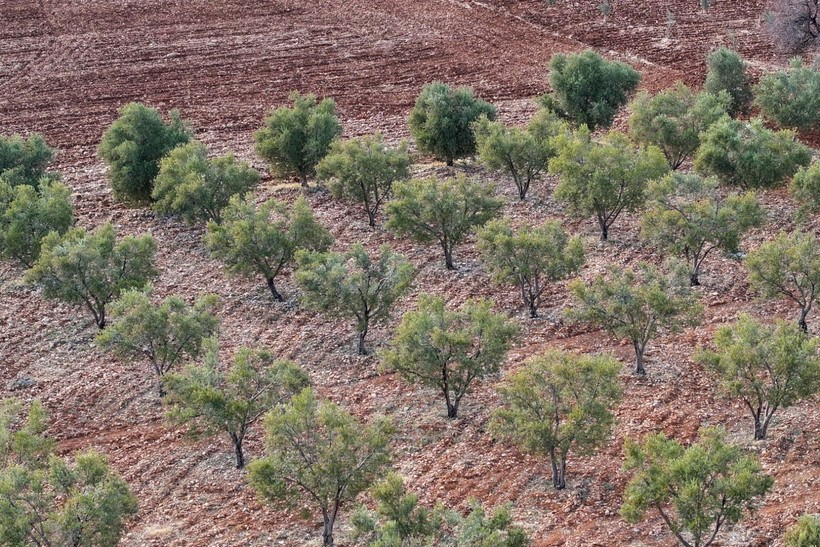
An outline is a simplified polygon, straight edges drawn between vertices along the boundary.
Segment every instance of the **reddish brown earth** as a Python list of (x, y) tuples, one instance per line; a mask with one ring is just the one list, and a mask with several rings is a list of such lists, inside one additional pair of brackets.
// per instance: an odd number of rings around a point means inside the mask
[[(704, 73), (703, 54), (718, 43), (734, 44), (760, 69), (781, 63), (758, 27), (762, 1), (720, 1), (705, 15), (693, 0), (616, 1), (607, 21), (597, 15), (597, 0), (567, 2), (391, 0), (314, 1), (0, 0), (0, 133), (39, 131), (61, 150), (57, 166), (73, 189), (80, 224), (89, 227), (111, 220), (122, 233), (152, 232), (160, 245), (157, 296), (178, 293), (190, 299), (207, 291), (221, 295), (222, 343), (226, 355), (240, 345), (261, 344), (306, 366), (321, 393), (365, 419), (379, 412), (392, 415), (397, 426), (395, 465), (427, 502), (441, 501), (463, 508), (471, 496), (491, 505), (512, 501), (516, 518), (532, 533), (536, 545), (672, 545), (672, 540), (656, 517), (629, 526), (617, 514), (627, 476), (621, 469), (623, 439), (662, 430), (688, 442), (703, 425), (723, 424), (733, 440), (758, 453), (777, 483), (761, 511), (721, 537), (720, 545), (778, 545), (784, 529), (804, 512), (820, 512), (820, 413), (814, 400), (781, 412), (767, 441), (752, 443), (749, 419), (741, 406), (715, 392), (712, 378), (690, 359), (696, 345), (708, 343), (713, 329), (744, 311), (763, 316), (793, 316), (786, 302), (762, 303), (749, 293), (743, 265), (717, 257), (709, 261), (700, 291), (706, 308), (705, 326), (659, 340), (650, 349), (647, 378), (629, 374), (630, 347), (595, 330), (564, 324), (559, 317), (568, 297), (563, 284), (553, 287), (542, 319), (528, 320), (512, 289), (491, 284), (471, 242), (457, 249), (458, 273), (444, 271), (436, 249), (398, 240), (380, 228), (370, 230), (358, 208), (330, 200), (323, 191), (309, 194), (318, 216), (333, 232), (338, 250), (360, 240), (372, 249), (387, 241), (420, 267), (414, 291), (401, 302), (400, 312), (412, 308), (420, 291), (437, 292), (456, 305), (470, 296), (486, 296), (521, 322), (522, 331), (504, 370), (514, 370), (524, 358), (550, 345), (584, 351), (613, 350), (624, 362), (625, 399), (618, 410), (619, 426), (611, 445), (596, 456), (571, 458), (568, 489), (558, 493), (550, 487), (547, 462), (493, 441), (486, 431), (488, 415), (497, 404), (494, 381), (482, 382), (464, 405), (462, 419), (448, 423), (436, 393), (407, 385), (395, 375), (378, 375), (376, 357), (355, 357), (351, 325), (301, 310), (287, 275), (280, 287), (290, 299), (285, 305), (272, 303), (260, 280), (230, 278), (201, 247), (202, 230), (114, 203), (94, 148), (122, 103), (138, 99), (164, 109), (177, 108), (195, 125), (197, 136), (217, 151), (230, 149), (264, 169), (252, 152), (252, 134), (266, 111), (296, 89), (335, 97), (348, 135), (383, 130), (391, 140), (406, 137), (405, 117), (420, 86), (434, 78), (473, 86), (480, 95), (498, 104), (504, 118), (521, 122), (533, 109), (531, 98), (547, 89), (547, 63), (552, 53), (592, 47), (641, 69), (647, 89), (658, 90), (679, 79), (698, 85)], [(302, 545), (317, 541), (318, 519), (261, 507), (234, 468), (227, 438), (187, 441), (183, 431), (164, 425), (149, 369), (144, 364), (119, 361), (93, 347), (94, 328), (82, 310), (46, 301), (21, 282), (22, 270), (5, 262), (0, 268), (0, 385), (4, 395), (43, 399), (52, 416), (52, 431), (65, 451), (95, 447), (106, 453), (140, 498), (141, 509), (123, 541), (123, 545)], [(611, 244), (599, 245), (592, 222), (564, 219), (569, 228), (587, 239), (589, 260), (582, 277), (590, 278), (607, 264), (661, 258), (640, 242), (634, 217), (615, 225)], [(540, 183), (527, 203), (516, 202), (510, 181), (498, 179), (509, 217), (534, 221), (565, 216), (550, 196), (555, 180)], [(772, 221), (744, 242), (749, 249), (791, 225), (792, 204), (783, 190), (763, 194)], [(268, 178), (257, 194), (293, 200), (297, 191)], [(371, 332), (371, 345), (383, 346), (396, 320)], [(34, 377), (35, 387), (11, 392), (7, 386), (19, 377)], [(420, 158), (419, 172), (447, 175), (451, 171)], [(261, 434), (257, 428), (250, 439), (250, 454), (261, 453)], [(469, 164), (456, 167), (488, 180), (492, 178)], [(667, 27), (667, 9), (675, 15), (675, 25)], [(336, 536), (344, 539), (344, 521)]]

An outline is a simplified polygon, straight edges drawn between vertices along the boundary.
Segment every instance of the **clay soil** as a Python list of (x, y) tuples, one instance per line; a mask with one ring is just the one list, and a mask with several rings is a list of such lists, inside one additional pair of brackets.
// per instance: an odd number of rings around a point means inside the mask
[[(568, 296), (563, 283), (551, 287), (541, 319), (529, 320), (511, 288), (491, 283), (471, 240), (456, 250), (457, 273), (445, 271), (436, 249), (395, 238), (382, 228), (370, 229), (358, 207), (332, 200), (320, 189), (307, 195), (317, 215), (332, 231), (339, 251), (358, 240), (372, 250), (386, 242), (408, 256), (420, 270), (413, 289), (401, 302), (396, 317), (414, 306), (420, 291), (441, 294), (454, 306), (473, 296), (489, 297), (522, 324), (504, 371), (515, 370), (526, 357), (552, 345), (584, 352), (611, 351), (624, 361), (625, 398), (617, 411), (619, 425), (609, 446), (593, 456), (571, 457), (567, 490), (551, 489), (548, 462), (494, 441), (486, 430), (489, 414), (498, 403), (495, 379), (481, 382), (463, 404), (461, 419), (447, 422), (437, 393), (408, 385), (395, 375), (378, 373), (376, 356), (356, 357), (351, 324), (302, 310), (288, 274), (279, 285), (288, 302), (272, 303), (261, 280), (230, 277), (202, 248), (202, 229), (114, 203), (95, 147), (124, 102), (138, 99), (164, 110), (177, 107), (215, 153), (231, 149), (264, 172), (266, 167), (252, 152), (252, 134), (270, 107), (282, 104), (293, 89), (335, 97), (347, 136), (381, 131), (392, 141), (407, 137), (405, 118), (421, 85), (435, 79), (473, 86), (479, 95), (497, 104), (503, 119), (522, 123), (534, 109), (533, 98), (548, 89), (547, 66), (551, 54), (592, 47), (612, 58), (628, 61), (643, 73), (643, 87), (656, 91), (679, 79), (698, 86), (704, 74), (704, 53), (720, 42), (735, 46), (760, 70), (783, 64), (760, 28), (761, 1), (720, 1), (706, 14), (691, 0), (615, 1), (609, 18), (599, 17), (597, 0), (543, 2), (539, 0), (351, 0), (347, 1), (247, 0), (0, 0), (0, 133), (40, 131), (59, 151), (56, 167), (73, 190), (80, 226), (92, 227), (111, 220), (122, 234), (152, 232), (159, 245), (156, 296), (219, 294), (222, 347), (226, 358), (240, 345), (262, 345), (305, 366), (320, 392), (363, 419), (389, 413), (396, 424), (395, 465), (426, 504), (439, 501), (464, 509), (470, 497), (492, 506), (512, 501), (515, 518), (532, 534), (536, 545), (673, 545), (657, 517), (629, 526), (617, 514), (628, 477), (621, 469), (623, 440), (661, 431), (689, 442), (703, 425), (725, 425), (732, 440), (757, 453), (776, 485), (758, 513), (721, 537), (720, 546), (779, 545), (784, 530), (803, 512), (820, 513), (820, 416), (815, 399), (780, 412), (766, 441), (752, 443), (750, 419), (742, 406), (715, 391), (713, 378), (691, 359), (695, 347), (709, 343), (713, 329), (744, 311), (760, 316), (794, 317), (787, 302), (761, 302), (749, 292), (743, 265), (715, 255), (707, 264), (700, 293), (705, 307), (704, 326), (662, 338), (649, 348), (647, 378), (630, 375), (631, 347), (600, 332), (561, 321)], [(23, 270), (5, 262), (0, 267), (0, 390), (4, 396), (43, 400), (51, 414), (51, 431), (65, 453), (94, 447), (106, 454), (140, 499), (140, 513), (130, 523), (122, 545), (315, 545), (320, 529), (315, 514), (260, 506), (235, 468), (227, 438), (188, 440), (183, 429), (166, 425), (148, 366), (116, 359), (92, 345), (95, 329), (83, 310), (47, 301), (21, 281)], [(663, 258), (640, 241), (636, 218), (625, 218), (613, 228), (613, 241), (601, 246), (591, 221), (568, 219), (551, 197), (554, 179), (539, 182), (526, 202), (518, 203), (510, 181), (485, 174), (470, 161), (449, 169), (421, 156), (415, 171), (442, 176), (462, 171), (497, 184), (508, 216), (519, 222), (562, 218), (568, 228), (586, 238), (589, 259), (581, 275), (587, 279), (611, 265)], [(793, 206), (784, 190), (763, 193), (771, 221), (743, 242), (750, 249), (782, 229), (792, 229)], [(293, 201), (300, 191), (266, 175), (257, 195)], [(397, 318), (368, 335), (373, 350), (385, 344)], [(262, 432), (256, 427), (248, 442), (251, 457), (263, 452)], [(11, 390), (15, 379), (33, 378), (33, 387)], [(336, 537), (344, 544), (347, 529), (343, 516)]]

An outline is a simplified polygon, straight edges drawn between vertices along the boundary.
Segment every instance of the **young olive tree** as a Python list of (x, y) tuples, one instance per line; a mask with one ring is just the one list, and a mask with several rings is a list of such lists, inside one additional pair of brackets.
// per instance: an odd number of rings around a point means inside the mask
[(36, 187), (44, 180), (50, 182), (57, 181), (59, 177), (58, 173), (46, 171), (48, 166), (52, 161), (55, 151), (48, 146), (44, 138), (38, 134), (33, 134), (27, 140), (19, 135), (13, 135), (6, 137), (0, 134), (0, 182), (10, 186), (27, 185)]
[(495, 107), (489, 103), (473, 96), (473, 90), (468, 87), (453, 88), (443, 82), (434, 82), (424, 86), (415, 103), (408, 120), (409, 129), (419, 149), (431, 154), (451, 167), (456, 159), (474, 155), (476, 151), (476, 144), (471, 125), (483, 115), (491, 120), (495, 119), (496, 113)]
[(278, 360), (267, 350), (242, 347), (235, 352), (231, 366), (226, 369), (220, 365), (216, 337), (206, 341), (204, 364), (190, 364), (178, 372), (164, 376), (170, 404), (169, 418), (176, 423), (189, 423), (194, 433), (208, 433), (223, 432), (230, 436), (234, 450), (237, 468), (243, 468), (245, 464), (244, 440), (250, 426), (271, 409), (286, 402), (311, 384), (307, 373), (293, 361)]
[(747, 65), (738, 53), (722, 45), (708, 54), (707, 59), (707, 74), (704, 86), (705, 91), (714, 95), (725, 92), (732, 98), (728, 110), (729, 115), (734, 117), (740, 114), (748, 113), (753, 98), (753, 94), (749, 76), (747, 72)]
[(161, 160), (159, 172), (155, 180), (152, 194), (154, 211), (164, 215), (180, 215), (190, 224), (211, 221), (220, 223), (222, 209), (227, 206), (231, 197), (238, 194), (244, 194), (254, 189), (260, 180), (259, 173), (246, 163), (239, 161), (231, 154), (209, 160), (206, 146), (198, 141), (192, 141), (174, 149)]
[(769, 298), (784, 296), (799, 305), (798, 324), (804, 331), (808, 331), (807, 318), (813, 306), (820, 298), (820, 245), (815, 235), (797, 231), (790, 234), (780, 233), (771, 241), (750, 252), (746, 258), (746, 264), (749, 271), (749, 278), (752, 288)]
[(442, 182), (432, 178), (411, 180), (397, 183), (394, 187), (395, 198), (386, 205), (388, 217), (387, 227), (400, 235), (409, 235), (419, 242), (437, 241), (441, 247), (444, 255), (446, 268), (451, 271), (456, 269), (453, 262), (453, 250), (468, 234), (498, 215), (503, 203), (494, 196), (494, 187), (459, 176)]
[(293, 397), (288, 405), (273, 409), (265, 417), (267, 456), (250, 463), (248, 477), (251, 485), (263, 500), (292, 504), (301, 499), (306, 499), (321, 511), (324, 524), (322, 536), (325, 547), (334, 545), (333, 529), (340, 509), (382, 477), (390, 459), (388, 444), (394, 429), (387, 418), (379, 418), (366, 425), (361, 424), (351, 415), (329, 401), (318, 401), (311, 388), (305, 388), (301, 393)]
[(385, 370), (398, 372), (405, 380), (437, 389), (444, 395), (448, 419), (456, 418), (461, 400), (470, 390), (473, 380), (486, 376), (497, 374), (511, 344), (511, 340), (517, 331), (516, 325), (504, 316), (493, 312), (491, 302), (484, 300), (469, 300), (458, 310), (447, 309), (443, 299), (427, 294), (421, 294), (417, 310), (405, 313), (387, 350), (383, 352), (383, 365)]
[(553, 485), (557, 490), (566, 487), (566, 465), (570, 451), (588, 455), (609, 440), (614, 417), (611, 410), (618, 404), (622, 392), (618, 375), (620, 366), (616, 358), (605, 356), (579, 355), (554, 350), (530, 359), (523, 369), (509, 377), (500, 390), (503, 406), (494, 413), (491, 427), (497, 436), (511, 441), (529, 452), (549, 455), (551, 464)]
[(126, 291), (112, 306), (111, 314), (115, 322), (94, 339), (97, 345), (124, 358), (142, 359), (148, 361), (156, 374), (159, 397), (165, 397), (164, 376), (180, 364), (187, 357), (196, 360), (202, 349), (203, 341), (218, 330), (219, 320), (214, 313), (218, 300), (216, 295), (206, 295), (199, 298), (192, 307), (179, 297), (171, 296), (158, 304), (153, 304), (148, 293), (137, 290)]
[(284, 203), (271, 199), (259, 205), (255, 204), (251, 194), (243, 196), (233, 196), (223, 211), (221, 223), (208, 222), (205, 243), (212, 256), (222, 261), (231, 272), (248, 276), (261, 275), (266, 281), (273, 298), (278, 301), (284, 300), (275, 285), (276, 278), (284, 268), (292, 263), (296, 252), (301, 249), (323, 252), (333, 243), (330, 233), (315, 219), (307, 201), (301, 196), (289, 210)]
[(762, 120), (757, 118), (749, 122), (742, 122), (725, 117), (708, 128), (701, 136), (701, 145), (695, 157), (695, 169), (704, 176), (714, 175), (723, 183), (744, 188), (766, 188), (778, 186), (794, 174), (802, 166), (808, 166), (812, 156), (809, 148), (796, 140), (794, 131), (790, 130), (773, 131), (765, 127)]
[(732, 98), (725, 91), (715, 95), (706, 92), (696, 93), (679, 81), (675, 86), (652, 96), (645, 91), (638, 93), (631, 106), (632, 113), (629, 119), (630, 134), (636, 142), (647, 145), (654, 145), (661, 149), (669, 164), (671, 169), (676, 170), (689, 158), (693, 156), (700, 144), (700, 134), (727, 113)]
[(338, 140), (333, 143), (327, 156), (322, 159), (317, 167), (317, 177), (321, 180), (329, 180), (332, 195), (337, 198), (342, 198), (362, 204), (366, 212), (370, 226), (375, 226), (375, 219), (381, 204), (391, 197), (394, 182), (409, 178), (411, 161), (404, 141), (397, 150), (388, 148), (380, 133), (376, 135), (352, 139), (346, 141)]
[(800, 517), (795, 525), (788, 530), (784, 537), (784, 543), (786, 547), (812, 547), (820, 544), (820, 515), (809, 515), (807, 514)]
[(114, 227), (109, 222), (88, 233), (84, 228), (74, 228), (62, 235), (52, 232), (43, 238), (39, 257), (26, 275), (27, 282), (40, 286), (46, 298), (60, 300), (73, 304), (84, 304), (92, 314), (98, 327), (103, 330), (107, 324), (106, 307), (122, 293), (130, 289), (143, 289), (157, 273), (154, 265), (155, 241), (150, 234), (123, 237), (118, 243)]
[(318, 102), (314, 94), (302, 95), (294, 91), (288, 99), (293, 103), (292, 107), (283, 106), (271, 111), (264, 121), (264, 126), (254, 134), (257, 154), (267, 162), (275, 172), (284, 177), (298, 176), (303, 187), (307, 187), (309, 177), (314, 176), (316, 166), (327, 153), (333, 141), (342, 134), (342, 129), (335, 112), (335, 103), (332, 98), (326, 98)]
[(695, 325), (700, 316), (701, 307), (683, 276), (676, 272), (665, 274), (647, 263), (641, 263), (638, 270), (611, 268), (608, 277), (598, 276), (589, 285), (578, 279), (570, 285), (570, 290), (576, 300), (576, 306), (567, 312), (571, 320), (591, 322), (617, 337), (628, 339), (633, 345), (636, 357), (635, 374), (645, 374), (644, 355), (647, 344), (663, 332), (677, 332), (686, 326)]
[(641, 446), (627, 440), (625, 469), (634, 472), (625, 492), (621, 514), (630, 522), (637, 522), (643, 519), (648, 510), (657, 510), (666, 525), (683, 547), (707, 547), (713, 543), (721, 529), (735, 524), (743, 518), (744, 513), (754, 511), (759, 499), (771, 489), (774, 479), (764, 473), (755, 456), (745, 455), (741, 449), (725, 442), (723, 430), (710, 428), (701, 432), (699, 442), (684, 448), (678, 441), (667, 439), (663, 433), (648, 437)]
[(552, 221), (536, 227), (525, 224), (514, 232), (508, 220), (491, 220), (478, 234), (478, 246), (484, 259), (496, 280), (503, 283), (512, 283), (518, 286), (523, 303), (527, 306), (531, 318), (537, 318), (542, 294), (549, 284), (577, 274), (584, 262), (584, 253), (581, 238), (568, 236), (559, 221)]
[(709, 254), (716, 250), (729, 254), (738, 254), (741, 237), (751, 228), (761, 226), (765, 220), (765, 214), (753, 191), (742, 194), (732, 193), (725, 196), (720, 192), (717, 180), (713, 178), (704, 179), (696, 175), (687, 175), (678, 173), (650, 183), (648, 191), (649, 204), (642, 220), (642, 236), (656, 243), (662, 250), (685, 256), (689, 269), (690, 285), (695, 286), (700, 285), (699, 275), (703, 264)]
[(714, 340), (716, 351), (699, 351), (698, 359), (717, 372), (724, 388), (730, 395), (740, 398), (752, 414), (754, 421), (754, 440), (765, 439), (772, 416), (780, 408), (786, 408), (820, 391), (820, 358), (818, 354), (818, 340), (807, 336), (799, 326), (780, 321), (773, 325), (764, 325), (743, 314), (735, 324), (718, 328)]
[(111, 470), (105, 457), (93, 451), (76, 455), (72, 458), (58, 456), (54, 451), (55, 443), (42, 435), (46, 428), (46, 416), (41, 404), (33, 402), (28, 416), (23, 420), (20, 405), (15, 401), (7, 400), (0, 402), (0, 448), (2, 452), (0, 472), (0, 544), (12, 546), (66, 546), (105, 547), (118, 544), (124, 531), (127, 519), (137, 513), (137, 500), (124, 480), (115, 472)]
[(39, 257), (42, 239), (52, 231), (62, 235), (72, 227), (75, 221), (70, 189), (64, 184), (54, 181), (42, 180), (37, 187), (24, 184), (13, 186), (0, 181), (0, 256), (16, 260), (30, 268)]
[(554, 139), (558, 154), (550, 162), (550, 172), (561, 176), (561, 181), (555, 191), (555, 198), (566, 203), (573, 214), (580, 217), (594, 216), (597, 220), (601, 231), (601, 241), (607, 241), (611, 227), (623, 211), (637, 210), (644, 205), (646, 184), (650, 181), (664, 175), (670, 170), (662, 151), (654, 146), (635, 148), (624, 134), (612, 131), (600, 142), (593, 141), (589, 130), (585, 126), (573, 133), (560, 135)]
[(629, 94), (635, 89), (640, 81), (640, 74), (629, 66), (620, 62), (606, 60), (591, 49), (577, 54), (554, 54), (550, 61), (550, 85), (553, 91), (542, 99), (544, 106), (578, 126), (585, 125), (593, 130), (599, 127), (607, 128), (611, 125), (619, 108), (627, 103)]
[(790, 192), (794, 200), (800, 204), (801, 214), (820, 210), (820, 162), (816, 161), (805, 167), (800, 167), (793, 177), (789, 187)]
[(98, 153), (108, 166), (108, 174), (116, 200), (147, 204), (151, 199), (154, 180), (159, 172), (160, 159), (177, 146), (188, 142), (192, 137), (190, 127), (181, 119), (178, 111), (172, 110), (169, 114), (171, 122), (165, 123), (158, 110), (148, 107), (141, 103), (131, 102), (119, 109), (119, 116), (105, 132), (98, 149)]
[(358, 338), (357, 350), (359, 355), (366, 355), (365, 338), (372, 323), (385, 320), (389, 317), (396, 302), (407, 290), (415, 274), (412, 264), (402, 255), (394, 252), (386, 245), (382, 246), (376, 259), (372, 260), (362, 245), (357, 243), (344, 254), (329, 252), (323, 253), (302, 251), (297, 254), (298, 268), (293, 277), (302, 291), (302, 302), (309, 308), (328, 312), (337, 316), (356, 319)]
[(550, 143), (550, 139), (568, 129), (552, 112), (542, 109), (525, 129), (509, 127), (500, 122), (493, 122), (483, 116), (473, 124), (478, 155), (481, 162), (490, 170), (503, 172), (512, 177), (518, 191), (519, 199), (524, 200), (533, 181), (547, 171), (549, 161), (555, 154), (554, 148)]
[(778, 71), (764, 75), (755, 88), (755, 102), (761, 109), (763, 115), (775, 121), (780, 126), (809, 131), (820, 128), (820, 69), (804, 65), (801, 59), (798, 57), (791, 60), (789, 71)]

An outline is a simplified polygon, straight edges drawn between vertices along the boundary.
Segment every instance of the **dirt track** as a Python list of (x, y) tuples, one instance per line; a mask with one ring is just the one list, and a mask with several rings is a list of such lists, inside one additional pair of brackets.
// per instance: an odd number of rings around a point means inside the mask
[[(514, 500), (516, 517), (534, 534), (537, 545), (669, 545), (660, 520), (629, 527), (616, 514), (626, 476), (619, 470), (623, 437), (659, 430), (691, 439), (700, 423), (726, 423), (734, 439), (747, 445), (748, 419), (743, 409), (720, 398), (690, 356), (693, 346), (708, 341), (711, 329), (743, 308), (758, 314), (772, 310), (748, 296), (743, 269), (731, 261), (715, 260), (706, 276), (707, 326), (657, 343), (649, 357), (650, 379), (639, 381), (624, 373), (627, 395), (618, 415), (623, 425), (613, 444), (598, 456), (572, 459), (569, 490), (558, 494), (549, 488), (546, 462), (491, 441), (485, 430), (487, 416), (497, 401), (490, 381), (465, 402), (464, 419), (445, 424), (436, 394), (410, 387), (394, 376), (376, 375), (376, 358), (353, 356), (349, 325), (300, 310), (293, 299), (286, 307), (272, 304), (259, 281), (230, 278), (201, 248), (201, 230), (114, 203), (94, 148), (123, 102), (141, 100), (164, 109), (179, 108), (213, 150), (233, 149), (262, 168), (251, 152), (252, 135), (267, 110), (296, 89), (335, 97), (348, 135), (382, 130), (391, 138), (404, 138), (406, 113), (422, 84), (435, 79), (472, 85), (480, 96), (499, 104), (503, 116), (517, 121), (531, 111), (531, 98), (547, 89), (547, 63), (552, 53), (592, 46), (643, 71), (645, 86), (656, 90), (679, 78), (697, 84), (703, 73), (703, 55), (713, 44), (733, 40), (758, 67), (778, 61), (756, 26), (762, 2), (722, 1), (704, 16), (691, 0), (656, 0), (634, 7), (622, 0), (605, 22), (597, 14), (597, 0), (547, 5), (539, 0), (436, 1), (354, 0), (350, 2), (98, 0), (0, 0), (0, 133), (39, 131), (61, 150), (58, 162), (74, 192), (81, 225), (92, 226), (111, 219), (123, 233), (152, 232), (160, 244), (158, 295), (220, 293), (225, 354), (240, 345), (262, 344), (305, 365), (322, 392), (364, 417), (378, 411), (393, 414), (399, 428), (396, 466), (430, 503), (438, 499), (462, 507), (472, 495), (492, 504)], [(302, 545), (316, 536), (315, 520), (302, 521), (296, 511), (275, 511), (259, 506), (232, 465), (229, 445), (222, 437), (193, 443), (162, 422), (149, 371), (142, 364), (119, 362), (90, 345), (94, 332), (85, 316), (70, 307), (49, 303), (18, 283), (22, 271), (3, 263), (0, 314), (0, 386), (22, 375), (36, 378), (37, 386), (14, 395), (45, 400), (65, 451), (96, 446), (106, 452), (140, 497), (141, 509), (124, 545)], [(318, 194), (309, 197), (321, 220), (331, 227), (340, 250), (358, 239), (373, 248), (386, 241), (410, 257), (420, 269), (416, 292), (402, 301), (402, 309), (411, 309), (420, 290), (442, 294), (456, 304), (471, 295), (492, 296), (499, 308), (514, 311), (526, 329), (510, 358), (510, 366), (549, 344), (586, 350), (611, 349), (628, 362), (630, 349), (598, 333), (561, 325), (558, 311), (567, 298), (563, 286), (555, 286), (544, 320), (527, 321), (511, 290), (490, 284), (471, 244), (457, 250), (458, 273), (444, 272), (435, 249), (397, 240), (380, 229), (370, 230), (356, 209)], [(769, 471), (777, 471), (778, 485), (761, 515), (727, 536), (723, 545), (771, 545), (798, 513), (820, 510), (820, 414), (807, 404), (784, 412), (770, 440), (757, 446)], [(627, 263), (653, 254), (639, 246), (634, 219), (619, 226), (612, 247), (598, 248), (591, 224), (573, 220), (567, 225), (590, 241), (589, 277), (611, 260)], [(500, 181), (510, 217), (534, 221), (561, 215), (549, 196), (554, 181), (539, 186), (527, 204), (516, 204), (508, 181)], [(764, 196), (780, 229), (790, 205), (782, 191)], [(292, 200), (297, 194), (267, 181), (259, 193)], [(381, 327), (369, 334), (375, 347), (385, 341), (389, 328)], [(261, 453), (259, 434), (251, 438), (250, 455)], [(676, 24), (667, 32), (667, 9), (675, 13)], [(447, 173), (441, 166), (422, 166), (423, 172)], [(751, 235), (749, 246), (768, 236), (762, 232)], [(287, 279), (281, 287), (292, 298), (295, 290)], [(788, 306), (778, 304), (776, 313), (788, 316)]]

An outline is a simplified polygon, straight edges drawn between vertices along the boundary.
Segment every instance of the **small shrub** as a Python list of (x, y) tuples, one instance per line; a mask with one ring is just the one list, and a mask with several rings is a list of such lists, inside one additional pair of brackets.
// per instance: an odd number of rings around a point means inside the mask
[(707, 74), (704, 86), (705, 91), (714, 95), (724, 92), (728, 93), (731, 98), (731, 103), (728, 109), (730, 115), (734, 117), (739, 114), (748, 113), (753, 97), (752, 89), (745, 62), (738, 53), (726, 47), (722, 46), (707, 54)]

